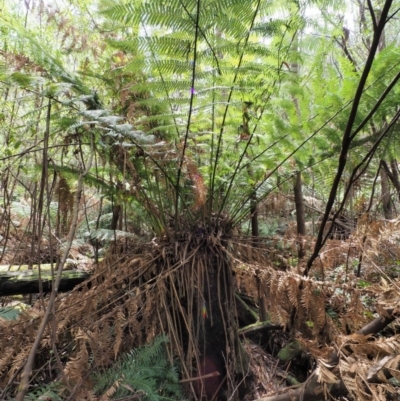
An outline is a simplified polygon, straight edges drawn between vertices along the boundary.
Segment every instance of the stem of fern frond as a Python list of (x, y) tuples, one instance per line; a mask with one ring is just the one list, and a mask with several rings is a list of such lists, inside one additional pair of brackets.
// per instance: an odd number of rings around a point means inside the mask
[(195, 28), (194, 47), (192, 70), (191, 84), (190, 93), (190, 101), (189, 108), (188, 117), (181, 157), (177, 174), (176, 183), (175, 206), (175, 230), (179, 229), (178, 228), (178, 222), (179, 214), (178, 210), (179, 200), (179, 188), (183, 165), (185, 157), (185, 153), (188, 145), (188, 141), (193, 110), (194, 99), (195, 93), (196, 69), (197, 61), (197, 54), (198, 38), (199, 30), (200, 8), (200, 1), (202, 0), (197, 0)]
[[(226, 121), (230, 104), (233, 94), (236, 82), (239, 75), (239, 71), (241, 67), (244, 58), (246, 46), (249, 40), (257, 15), (258, 15), (261, 3), (261, 0), (258, 0), (248, 32), (244, 41), (244, 46), (239, 58), (234, 77), (232, 81), (226, 104), (226, 105), (222, 119), (220, 131), (218, 135), (217, 146), (214, 163), (213, 166), (210, 164), (212, 171), (210, 183), (211, 188), (209, 202), (210, 200), (211, 205), (209, 209), (212, 210), (213, 208), (213, 201), (215, 185), (216, 173), (217, 168), (219, 160), (222, 150), (222, 137), (225, 129)], [(218, 212), (218, 219), (222, 211), (222, 206)]]

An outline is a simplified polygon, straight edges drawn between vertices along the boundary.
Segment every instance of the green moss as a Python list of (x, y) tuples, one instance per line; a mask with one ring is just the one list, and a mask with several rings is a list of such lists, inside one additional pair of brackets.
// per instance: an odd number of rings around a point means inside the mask
[(301, 353), (301, 347), (299, 342), (297, 341), (293, 341), (280, 350), (277, 356), (280, 360), (284, 361), (288, 361), (292, 360), (296, 357)]

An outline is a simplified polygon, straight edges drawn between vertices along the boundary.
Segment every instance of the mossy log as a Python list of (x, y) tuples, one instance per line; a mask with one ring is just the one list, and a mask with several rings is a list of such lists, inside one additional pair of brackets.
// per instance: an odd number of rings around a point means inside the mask
[[(25, 294), (32, 294), (40, 292), (39, 279), (39, 275), (38, 271), (22, 271), (14, 272), (16, 271), (0, 272), (0, 296), (5, 296)], [(60, 284), (57, 292), (65, 292), (73, 289), (77, 285), (86, 280), (91, 274), (81, 270), (70, 270), (63, 272)], [(51, 272), (47, 271), (41, 271), (41, 282), (44, 293), (51, 292), (53, 283)]]
[[(11, 272), (32, 271), (37, 271), (39, 265), (37, 264), (30, 265), (26, 264), (15, 264), (13, 265), (0, 265), (0, 274), (3, 272), (7, 272), (11, 271)], [(55, 268), (55, 264), (49, 263), (41, 263), (40, 266), (41, 271), (51, 271), (52, 265), (54, 269)]]
[(302, 350), (300, 343), (297, 341), (293, 341), (288, 344), (284, 347), (278, 352), (277, 357), (282, 361), (286, 362), (290, 361), (294, 359), (301, 354)]
[(267, 321), (265, 322), (258, 322), (239, 329), (238, 333), (242, 335), (247, 335), (256, 333), (269, 331), (276, 330), (283, 330), (283, 326), (279, 324), (272, 324), (271, 322)]

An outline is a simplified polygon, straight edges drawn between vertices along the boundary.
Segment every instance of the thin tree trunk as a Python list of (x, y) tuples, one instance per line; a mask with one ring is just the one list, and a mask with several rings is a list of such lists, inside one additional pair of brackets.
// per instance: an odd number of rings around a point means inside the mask
[(306, 235), (305, 216), (304, 199), (303, 201), (302, 184), (301, 173), (299, 170), (296, 174), (294, 186), (294, 194), (296, 210), (297, 227), (298, 241), (299, 245), (298, 252), (298, 257), (299, 259), (303, 258), (305, 254), (304, 249), (303, 242), (301, 237)]
[[(251, 209), (250, 207), (251, 219), (252, 241), (253, 247), (257, 247), (259, 240), (259, 234), (258, 211), (258, 204), (256, 190), (251, 196), (250, 203), (251, 201)], [(259, 285), (258, 298), (259, 307), (260, 321), (267, 321), (267, 313), (263, 293)], [(249, 169), (249, 174), (253, 175), (250, 168)]]
[(121, 212), (121, 205), (119, 204), (117, 204), (113, 206), (112, 213), (111, 230), (116, 230), (119, 228), (119, 224)]
[(396, 189), (399, 199), (400, 199), (400, 183), (398, 171), (397, 162), (395, 159), (390, 162), (391, 168), (390, 168), (385, 160), (381, 160), (381, 165), (383, 168), (385, 172), (387, 177), (389, 178), (393, 185)]
[(294, 189), (295, 204), (296, 208), (297, 228), (297, 233), (300, 235), (306, 235), (305, 218), (305, 211), (303, 198), (301, 172), (297, 172), (296, 175)]
[(255, 192), (252, 196), (251, 201), (251, 226), (253, 239), (255, 246), (257, 242), (257, 239), (259, 236), (258, 211), (257, 203), (257, 196)]
[[(302, 236), (306, 236), (305, 219), (305, 212), (302, 189), (302, 185), (301, 172), (297, 170), (294, 185), (294, 193), (296, 212), (297, 227), (298, 241), (298, 256), (299, 260), (303, 258), (305, 254), (304, 250), (304, 246)], [(300, 105), (297, 97), (293, 96), (293, 100), (296, 110), (297, 116), (300, 122), (302, 119)], [(290, 70), (296, 75), (298, 75), (299, 69), (298, 63), (293, 62), (290, 66)], [(293, 39), (294, 43), (293, 43), (295, 50), (298, 50), (298, 35), (297, 33)]]
[(122, 218), (123, 220), (122, 212), (121, 201), (119, 197), (118, 192), (122, 191), (123, 186), (121, 182), (119, 181), (118, 181), (116, 186), (117, 194), (113, 196), (112, 201), (113, 201), (112, 214), (113, 214), (111, 224), (111, 230), (122, 230)]
[(397, 191), (397, 193), (400, 200), (400, 181), (399, 177), (398, 164), (396, 159), (392, 159), (390, 162), (391, 169), (392, 175), (392, 180), (391, 180)]
[(391, 202), (390, 192), (389, 179), (387, 174), (384, 168), (380, 168), (381, 186), (381, 193), (383, 208), (385, 219), (389, 219), (389, 220), (393, 219), (392, 200)]

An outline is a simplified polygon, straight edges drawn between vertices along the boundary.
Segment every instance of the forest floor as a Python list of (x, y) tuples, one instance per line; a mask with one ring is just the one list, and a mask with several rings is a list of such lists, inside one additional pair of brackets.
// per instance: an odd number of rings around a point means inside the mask
[[(370, 336), (355, 337), (357, 332), (390, 309), (397, 308), (400, 268), (400, 220), (360, 220), (347, 239), (328, 239), (309, 277), (302, 277), (307, 257), (299, 261), (297, 255), (300, 242), (308, 255), (314, 246), (314, 236), (299, 238), (289, 229), (283, 234), (263, 238), (261, 248), (262, 259), (258, 262), (250, 255), (253, 251), (238, 241), (239, 253), (243, 259), (234, 263), (234, 275), (238, 305), (239, 331), (243, 345), (250, 358), (250, 368), (253, 378), (251, 391), (246, 400), (264, 399), (273, 401), (278, 394), (288, 394), (288, 387), (297, 388), (309, 378), (323, 360), (328, 360), (331, 353), (340, 350), (338, 368), (333, 366), (322, 368), (319, 374), (322, 386), (339, 381), (343, 382), (353, 398), (363, 390), (366, 383), (359, 382), (354, 369), (360, 369), (359, 375), (378, 371), (387, 367), (384, 357), (392, 357), (399, 346), (397, 338), (398, 328), (396, 323), (382, 327), (381, 331)], [(32, 240), (20, 224), (17, 230), (9, 234), (2, 259), (3, 271), (12, 265), (14, 270), (50, 262), (51, 249), (48, 240), (42, 240), (40, 247), (35, 243), (36, 256), (32, 259)], [(65, 269), (77, 269), (96, 274), (99, 267), (94, 262), (94, 248), (89, 242), (75, 241), (71, 249)], [(1, 297), (0, 321), (4, 327), (5, 322), (17, 317), (4, 311), (10, 307), (22, 311), (30, 308), (37, 313), (36, 296)], [(368, 384), (370, 395), (359, 399), (373, 399), (371, 395), (396, 392), (399, 385), (393, 375)], [(154, 334), (141, 336), (148, 339), (154, 336), (159, 327), (154, 326)], [(120, 271), (116, 271), (115, 276), (126, 274), (123, 266)], [(6, 239), (6, 233), (2, 233), (2, 244)], [(397, 364), (390, 369), (397, 372)], [(99, 291), (104, 291), (105, 287), (99, 286)]]

